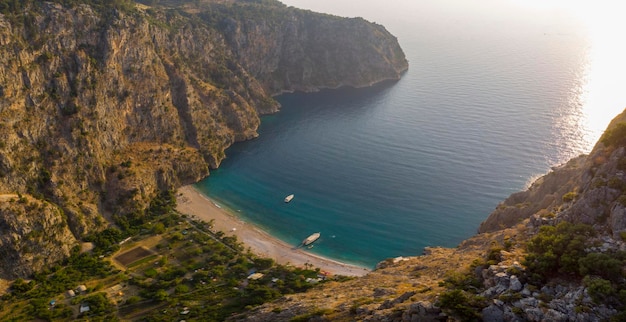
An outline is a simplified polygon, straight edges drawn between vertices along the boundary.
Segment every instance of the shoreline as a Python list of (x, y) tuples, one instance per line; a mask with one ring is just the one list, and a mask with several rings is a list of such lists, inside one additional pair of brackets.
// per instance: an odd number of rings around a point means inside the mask
[(371, 271), (366, 268), (340, 262), (307, 252), (286, 243), (274, 237), (257, 227), (244, 221), (222, 208), (191, 185), (187, 185), (179, 188), (176, 196), (177, 200), (177, 209), (180, 213), (188, 215), (207, 222), (214, 220), (214, 230), (221, 231), (227, 236), (234, 236), (255, 254), (262, 257), (271, 258), (280, 264), (301, 267), (311, 265), (334, 275), (353, 276), (363, 276)]

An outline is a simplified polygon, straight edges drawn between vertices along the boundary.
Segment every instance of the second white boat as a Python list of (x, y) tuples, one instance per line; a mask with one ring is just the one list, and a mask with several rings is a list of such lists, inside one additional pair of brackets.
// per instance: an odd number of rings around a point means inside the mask
[(320, 232), (315, 232), (317, 233), (314, 233), (302, 241), (302, 245), (305, 246), (307, 246), (313, 243), (320, 238), (321, 235)]

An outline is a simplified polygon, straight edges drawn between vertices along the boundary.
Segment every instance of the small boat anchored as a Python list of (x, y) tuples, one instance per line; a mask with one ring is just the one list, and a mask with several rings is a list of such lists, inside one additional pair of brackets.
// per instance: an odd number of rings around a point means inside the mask
[(302, 241), (302, 246), (306, 246), (310, 245), (320, 238), (320, 232), (317, 232), (312, 234)]
[(294, 197), (294, 194), (289, 194), (291, 195), (286, 196), (284, 200), (285, 203), (289, 203)]

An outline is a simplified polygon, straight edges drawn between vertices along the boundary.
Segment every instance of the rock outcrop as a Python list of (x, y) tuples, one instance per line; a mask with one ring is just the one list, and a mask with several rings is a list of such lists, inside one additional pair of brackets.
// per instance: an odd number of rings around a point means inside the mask
[[(626, 147), (618, 145), (607, 146), (602, 141), (597, 143), (589, 155), (583, 155), (573, 159), (538, 179), (525, 191), (513, 194), (502, 203), (498, 207), (480, 226), (479, 233), (495, 231), (504, 228), (511, 227), (531, 217), (531, 225), (538, 226), (544, 223), (563, 221), (593, 225), (596, 230), (609, 233), (613, 237), (619, 239), (621, 233), (626, 231), (626, 222), (624, 218), (626, 203)], [(608, 131), (626, 122), (626, 112), (615, 118), (608, 127)]]
[[(29, 199), (46, 200), (46, 204), (63, 214), (63, 219), (55, 222), (60, 232), (69, 229), (73, 235), (29, 245), (34, 252), (46, 249), (49, 242), (60, 243), (58, 256), (50, 256), (48, 263), (59, 259), (76, 240), (105, 227), (110, 216), (141, 212), (158, 190), (170, 189), (202, 179), (225, 158), (225, 149), (235, 142), (256, 137), (260, 115), (278, 111), (279, 106), (270, 94), (296, 90), (313, 90), (344, 85), (363, 86), (389, 79), (397, 79), (408, 66), (396, 39), (381, 27), (358, 19), (342, 19), (286, 7), (278, 2), (206, 2), (190, 11), (183, 7), (150, 7), (122, 1), (111, 1), (110, 5), (86, 1), (21, 1), (17, 9), (0, 5), (0, 81), (0, 194), (20, 194)], [(0, 236), (16, 233), (17, 239), (3, 239), (0, 252), (14, 255), (0, 258), (0, 276), (25, 276), (41, 265), (24, 262), (24, 271), (15, 271), (7, 261), (21, 257), (20, 231), (11, 226), (0, 230)], [(39, 212), (26, 211), (21, 215), (42, 223)], [(113, 7), (115, 2), (126, 6)]]
[(76, 244), (76, 239), (68, 228), (67, 219), (62, 210), (49, 202), (38, 200), (28, 196), (10, 195), (0, 195), (0, 237), (0, 258), (2, 258), (2, 269), (8, 274), (16, 276), (27, 276), (70, 255), (71, 246)]
[(342, 86), (363, 87), (379, 82), (381, 78), (396, 79), (408, 66), (403, 53), (396, 40), (383, 26), (370, 23), (360, 18), (347, 19), (329, 15), (313, 15), (309, 12), (278, 6), (272, 7), (248, 7), (244, 10), (239, 10), (235, 18), (223, 19), (220, 26), (224, 32), (225, 39), (246, 70), (262, 83), (268, 92), (274, 94), (286, 91), (315, 91), (321, 88), (334, 88)]

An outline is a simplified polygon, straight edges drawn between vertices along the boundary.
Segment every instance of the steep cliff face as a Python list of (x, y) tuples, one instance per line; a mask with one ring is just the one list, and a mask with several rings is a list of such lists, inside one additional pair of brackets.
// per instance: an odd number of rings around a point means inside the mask
[(0, 196), (0, 228), (2, 232), (0, 236), (0, 255), (3, 264), (2, 269), (8, 274), (18, 276), (26, 276), (68, 256), (72, 245), (77, 241), (69, 230), (66, 217), (61, 209), (51, 203), (35, 199), (31, 197), (6, 194)]
[[(53, 2), (25, 1), (24, 10), (0, 14), (0, 138), (0, 193), (19, 194), (50, 202), (60, 208), (66, 219), (59, 224), (67, 225), (76, 239), (105, 226), (110, 215), (141, 212), (157, 191), (195, 182), (208, 175), (210, 168), (216, 168), (225, 157), (224, 150), (234, 142), (254, 138), (259, 124), (259, 115), (278, 111), (279, 106), (268, 94), (285, 90), (333, 87), (342, 84), (360, 86), (399, 76), (394, 74), (379, 72), (381, 64), (393, 70), (406, 69), (404, 57), (392, 63), (382, 56), (354, 55), (352, 47), (330, 42), (325, 47), (341, 46), (322, 58), (308, 51), (290, 52), (291, 65), (283, 63), (286, 55), (278, 55), (275, 66), (294, 67), (295, 61), (340, 60), (358, 61), (362, 69), (357, 72), (338, 72), (330, 65), (319, 64), (315, 70), (326, 77), (316, 76), (314, 81), (301, 76), (296, 87), (288, 84), (271, 69), (265, 71), (260, 67), (274, 57), (276, 40), (288, 37), (290, 42), (307, 43), (306, 39), (282, 27), (265, 28), (263, 19), (242, 21), (247, 14), (236, 14), (247, 8), (263, 8), (261, 4), (237, 5), (220, 4), (215, 10), (208, 4), (196, 15), (174, 8), (138, 6), (130, 11), (83, 4), (66, 6)], [(381, 27), (367, 27), (369, 23), (347, 21), (341, 35), (349, 37), (350, 33), (375, 33)], [(2, 245), (3, 251), (19, 253), (19, 245), (6, 240)], [(307, 19), (317, 19), (315, 14), (291, 9), (292, 15)], [(232, 37), (253, 39), (255, 46), (240, 46)], [(17, 272), (0, 265), (0, 275), (21, 275), (29, 270)], [(252, 29), (228, 33), (227, 23)], [(396, 39), (385, 33), (386, 40), (377, 39), (397, 47)], [(300, 22), (299, 33), (316, 27)], [(74, 242), (74, 238), (62, 238), (67, 247)], [(269, 6), (268, 14), (285, 6)], [(38, 217), (38, 213), (25, 212), (25, 216)], [(212, 11), (221, 12), (217, 17), (207, 13)], [(372, 74), (364, 78), (365, 69)]]
[(514, 193), (501, 203), (497, 207), (479, 227), (479, 233), (490, 232), (512, 227), (535, 214), (545, 217), (554, 216), (555, 212), (559, 211), (559, 207), (563, 204), (563, 197), (568, 193), (571, 195), (580, 189), (584, 172), (587, 156), (581, 156), (571, 160), (538, 179), (525, 191)]
[[(496, 209), (480, 226), (479, 232), (489, 232), (513, 226), (531, 217), (536, 223), (547, 222), (557, 222), (563, 220), (575, 223), (581, 223), (595, 226), (596, 230), (607, 232), (618, 238), (622, 232), (626, 231), (625, 207), (626, 203), (626, 147), (622, 144), (614, 144), (602, 139), (593, 149), (589, 155), (583, 155), (573, 159), (535, 181), (528, 190), (513, 194), (502, 203)], [(608, 127), (607, 134), (626, 123), (626, 112), (615, 118)]]
[(260, 6), (241, 6), (236, 11), (229, 7), (220, 6), (219, 14), (227, 13), (228, 18), (220, 19), (219, 28), (223, 30), (226, 40), (244, 67), (265, 85), (265, 89), (271, 93), (279, 93), (283, 91), (310, 91), (325, 87), (353, 86), (357, 87), (371, 85), (382, 78), (397, 79), (409, 66), (397, 41), (383, 26), (370, 23), (360, 18), (347, 19), (329, 15), (313, 15), (309, 12), (285, 7), (278, 4), (272, 7)]

